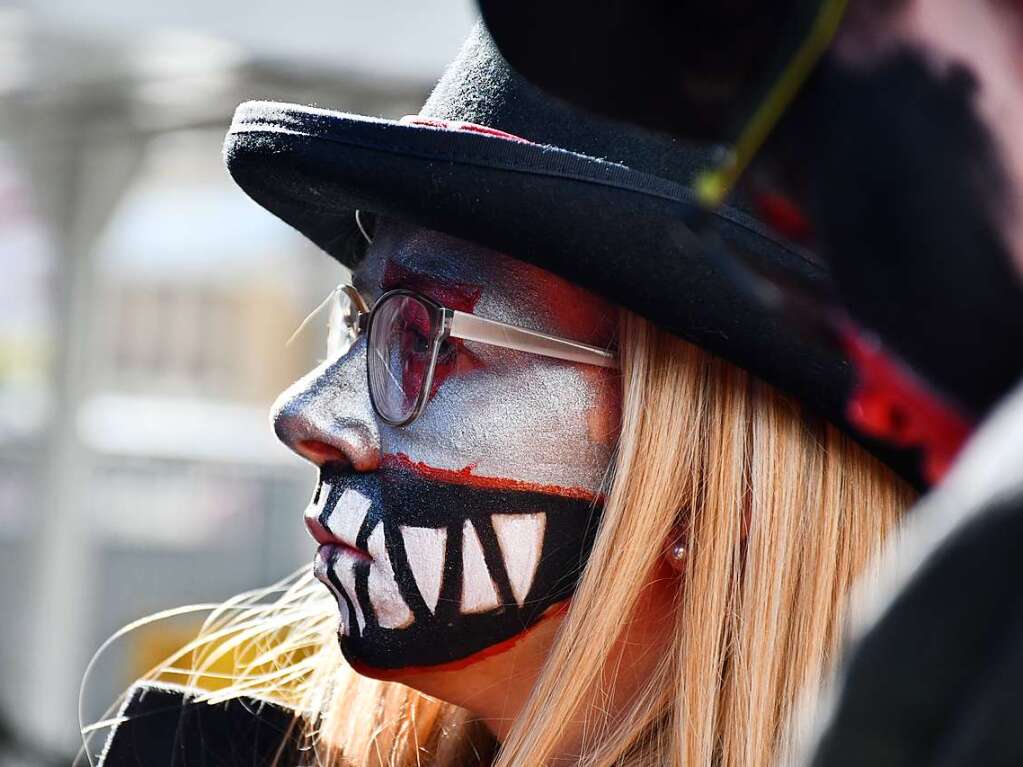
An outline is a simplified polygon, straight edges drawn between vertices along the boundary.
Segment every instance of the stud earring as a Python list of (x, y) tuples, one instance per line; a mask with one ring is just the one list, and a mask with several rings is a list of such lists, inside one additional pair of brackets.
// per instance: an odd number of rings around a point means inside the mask
[(681, 541), (677, 541), (672, 547), (669, 553), (669, 562), (672, 568), (681, 572), (684, 568), (686, 553), (686, 549)]

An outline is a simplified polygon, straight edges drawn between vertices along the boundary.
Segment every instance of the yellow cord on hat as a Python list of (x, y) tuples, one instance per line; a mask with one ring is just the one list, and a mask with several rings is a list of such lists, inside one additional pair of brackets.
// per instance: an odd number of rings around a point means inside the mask
[(847, 0), (824, 0), (809, 33), (755, 112), (749, 121), (724, 162), (716, 168), (704, 172), (696, 179), (694, 187), (698, 200), (707, 209), (716, 209), (730, 193), (734, 185), (807, 80), (814, 67), (833, 40), (847, 7)]

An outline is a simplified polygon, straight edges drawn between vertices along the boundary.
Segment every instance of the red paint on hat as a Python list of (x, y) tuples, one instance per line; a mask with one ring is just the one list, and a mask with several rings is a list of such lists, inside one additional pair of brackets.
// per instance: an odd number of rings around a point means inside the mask
[(464, 132), (480, 134), (511, 141), (518, 143), (531, 144), (535, 143), (524, 138), (501, 130), (478, 124), (462, 121), (456, 121), (434, 118), (415, 116), (405, 116), (398, 122), (408, 125), (415, 125), (435, 128), (457, 132)]
[(866, 434), (905, 448), (919, 447), (923, 453), (923, 474), (926, 481), (934, 485), (943, 477), (972, 431), (973, 424), (952, 406), (941, 399), (897, 361), (890, 357), (877, 340), (846, 322), (841, 333), (844, 349), (859, 375), (859, 380), (847, 406), (847, 416), (850, 422)]
[(764, 192), (754, 195), (754, 203), (760, 217), (778, 233), (789, 240), (800, 243), (808, 241), (812, 237), (813, 231), (809, 219), (795, 203), (784, 195), (772, 192)]

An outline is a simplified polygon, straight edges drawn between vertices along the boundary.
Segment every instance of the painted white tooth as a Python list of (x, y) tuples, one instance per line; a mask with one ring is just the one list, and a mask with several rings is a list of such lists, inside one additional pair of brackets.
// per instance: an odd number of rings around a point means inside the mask
[(492, 515), (491, 519), (505, 564), (514, 596), (520, 605), (524, 602), (531, 588), (542, 551), (546, 520), (546, 515), (541, 513), (523, 515), (501, 514)]
[(310, 499), (309, 510), (307, 510), (307, 515), (317, 515), (323, 509), (330, 494), (332, 487), (328, 482), (322, 482), (317, 489), (314, 499)]
[(404, 541), (406, 557), (420, 593), (431, 612), (435, 612), (441, 590), (447, 538), (447, 528), (403, 527), (400, 530)]
[(344, 598), (344, 590), (337, 587), (328, 576), (328, 570), (330, 566), (329, 560), (318, 556), (314, 561), (313, 573), (316, 578), (323, 583), (334, 597), (338, 605), (341, 619), (341, 633), (346, 636), (350, 634), (350, 625), (352, 618), (346, 602)]
[(354, 546), (359, 532), (366, 517), (367, 512), (371, 505), (371, 501), (356, 490), (349, 488), (344, 491), (328, 517), (327, 526), (332, 534), (338, 538)]
[(338, 600), (341, 619), (340, 622), (340, 631), (343, 636), (349, 636), (351, 632), (350, 628), (351, 616), (346, 602), (342, 599)]
[[(355, 557), (349, 556), (338, 556), (334, 565), (334, 572), (338, 580), (355, 609), (357, 625), (360, 633), (365, 629), (365, 618), (359, 602), (355, 585)], [(350, 621), (346, 624), (346, 628), (350, 626)]]
[(336, 591), (327, 578), (327, 573), (329, 562), (327, 558), (317, 556), (314, 560), (312, 570), (314, 577), (328, 587), (331, 592)]
[(470, 521), (466, 520), (463, 527), (462, 557), (463, 561), (462, 603), (461, 608), (462, 613), (474, 613), (485, 612), (500, 606), (500, 601), (485, 561), (481, 543), (475, 530)]
[(377, 524), (367, 541), (367, 548), (374, 561), (370, 565), (368, 585), (370, 599), (379, 624), (382, 628), (395, 629), (407, 627), (413, 623), (414, 615), (401, 596), (386, 549), (383, 524)]

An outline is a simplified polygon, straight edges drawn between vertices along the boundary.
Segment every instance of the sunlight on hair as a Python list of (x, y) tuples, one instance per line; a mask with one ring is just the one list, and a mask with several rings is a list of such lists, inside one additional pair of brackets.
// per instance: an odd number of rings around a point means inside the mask
[[(308, 669), (302, 664), (312, 647), (320, 648), (320, 642), (304, 645), (291, 641), (288, 636), (296, 626), (307, 625), (309, 609), (330, 617), (330, 599), (308, 573), (306, 567), (275, 584), (242, 593), (225, 602), (194, 604), (170, 609), (130, 622), (112, 635), (96, 650), (86, 667), (79, 690), (78, 713), (83, 752), (91, 766), (95, 760), (89, 746), (94, 734), (123, 722), (123, 717), (113, 715), (125, 699), (125, 694), (116, 699), (100, 720), (87, 725), (84, 721), (84, 704), (86, 688), (97, 662), (114, 643), (138, 629), (183, 616), (208, 613), (199, 635), (142, 675), (139, 681), (152, 681), (180, 676), (184, 683), (199, 690), (195, 702), (212, 702), (238, 696), (244, 688), (254, 685), (265, 695), (271, 688), (286, 706), (292, 703), (287, 694), (288, 682), (295, 684)], [(227, 666), (234, 671), (214, 671), (212, 666), (234, 653)], [(316, 599), (327, 603), (318, 608), (309, 603)], [(218, 697), (218, 688), (229, 691)]]
[(334, 287), (320, 304), (315, 307), (301, 322), (285, 343), (285, 347), (289, 347), (295, 340), (306, 328), (327, 306), (337, 292), (338, 288)]

